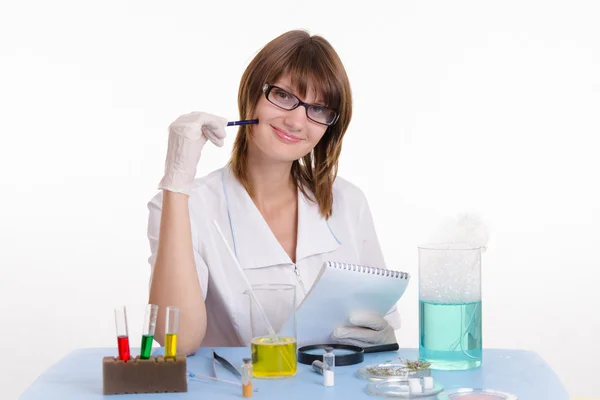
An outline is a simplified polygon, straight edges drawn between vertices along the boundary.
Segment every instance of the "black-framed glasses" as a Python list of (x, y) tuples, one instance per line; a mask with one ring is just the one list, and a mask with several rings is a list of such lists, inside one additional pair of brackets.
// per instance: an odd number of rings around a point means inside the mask
[(263, 91), (268, 101), (277, 106), (285, 110), (291, 111), (300, 106), (305, 107), (307, 117), (311, 120), (322, 125), (331, 126), (337, 122), (339, 115), (334, 111), (321, 105), (309, 104), (302, 101), (296, 96), (277, 86), (266, 84), (263, 85)]

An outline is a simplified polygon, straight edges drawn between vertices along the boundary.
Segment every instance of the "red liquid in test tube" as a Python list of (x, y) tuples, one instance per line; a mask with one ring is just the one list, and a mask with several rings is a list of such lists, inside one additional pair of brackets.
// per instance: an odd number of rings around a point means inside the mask
[(122, 307), (115, 308), (115, 320), (117, 337), (118, 347), (119, 359), (123, 361), (128, 361), (130, 358), (130, 348), (129, 343), (127, 323), (126, 310), (125, 306), (120, 306)]
[(119, 359), (126, 361), (130, 359), (130, 349), (129, 340), (128, 336), (120, 336), (116, 338), (118, 342), (118, 347)]

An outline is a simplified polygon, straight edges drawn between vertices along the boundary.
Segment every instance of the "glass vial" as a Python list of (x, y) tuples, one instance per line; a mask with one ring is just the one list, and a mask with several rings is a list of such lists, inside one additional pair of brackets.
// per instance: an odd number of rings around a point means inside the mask
[(332, 347), (328, 347), (324, 349), (326, 352), (323, 356), (323, 373), (324, 381), (323, 379), (324, 386), (334, 386), (334, 379), (335, 357)]
[(322, 375), (323, 375), (323, 362), (319, 360), (314, 360), (312, 364), (312, 367), (313, 371), (314, 371)]
[(244, 358), (242, 368), (242, 396), (246, 398), (252, 397), (252, 373), (253, 375), (252, 366), (252, 358)]

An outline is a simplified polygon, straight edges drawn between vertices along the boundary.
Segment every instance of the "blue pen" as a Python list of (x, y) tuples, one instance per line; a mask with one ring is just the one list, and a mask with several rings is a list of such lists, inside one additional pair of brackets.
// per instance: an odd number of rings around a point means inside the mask
[(245, 120), (228, 122), (227, 125), (227, 126), (244, 125), (252, 124), (256, 124), (258, 123), (258, 119), (254, 119), (256, 120)]

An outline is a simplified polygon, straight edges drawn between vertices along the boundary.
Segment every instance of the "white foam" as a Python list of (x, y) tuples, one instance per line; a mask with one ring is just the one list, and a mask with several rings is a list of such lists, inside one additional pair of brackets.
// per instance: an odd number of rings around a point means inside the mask
[(419, 246), (419, 294), (420, 300), (444, 304), (451, 304), (477, 302), (481, 300), (481, 255), (486, 249), (490, 234), (488, 228), (478, 216), (471, 214), (462, 214), (453, 219), (446, 220), (432, 236), (430, 244)]
[(467, 244), (451, 243), (440, 243), (421, 246), (419, 248), (419, 294), (420, 300), (437, 303), (452, 304), (481, 301), (481, 248)]

